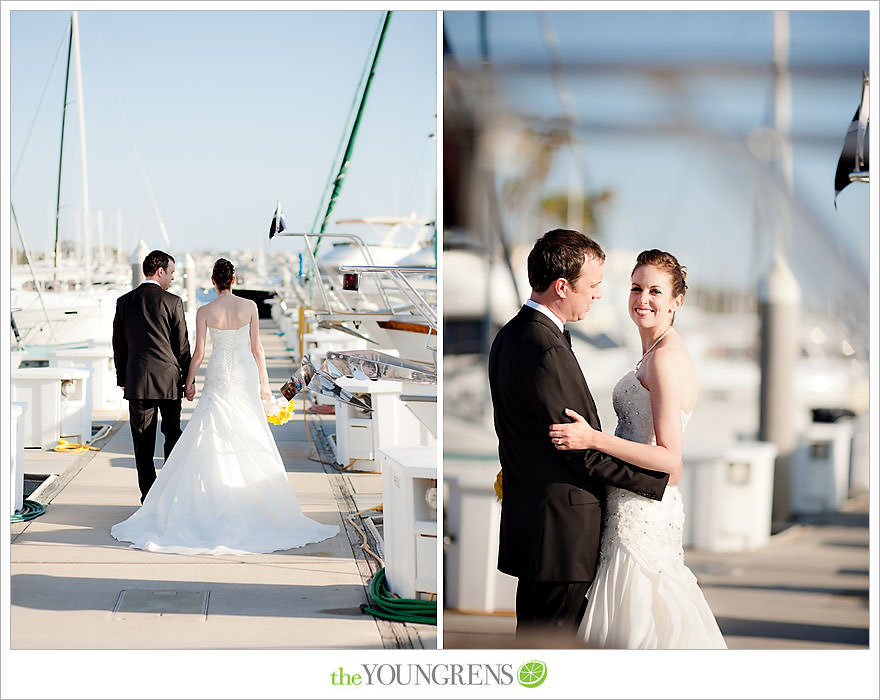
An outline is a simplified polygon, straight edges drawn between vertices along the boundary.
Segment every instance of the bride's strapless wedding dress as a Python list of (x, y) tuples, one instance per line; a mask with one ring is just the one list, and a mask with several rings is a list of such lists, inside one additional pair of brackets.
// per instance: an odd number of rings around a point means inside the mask
[(249, 326), (231, 330), (209, 329), (213, 348), (207, 368), (203, 393), (187, 425), (141, 506), (130, 518), (112, 527), (111, 534), (120, 541), (132, 542), (131, 546), (152, 551), (185, 554), (228, 554), (261, 553), (297, 547), (329, 538), (338, 532), (337, 526), (319, 523), (304, 515), (289, 481), (265, 416), (259, 393), (258, 370), (249, 344)]
[[(697, 583), (696, 576), (685, 566), (682, 543), (684, 516), (682, 497), (677, 487), (667, 487), (662, 501), (656, 501), (613, 487), (608, 487), (606, 509), (597, 574), (587, 595), (588, 605), (579, 631), (590, 647), (634, 649), (726, 648), (717, 623)], [(616, 435), (628, 440), (655, 444), (650, 394), (632, 370), (618, 382), (613, 391), (613, 404), (618, 417)], [(683, 428), (690, 416), (682, 412)]]

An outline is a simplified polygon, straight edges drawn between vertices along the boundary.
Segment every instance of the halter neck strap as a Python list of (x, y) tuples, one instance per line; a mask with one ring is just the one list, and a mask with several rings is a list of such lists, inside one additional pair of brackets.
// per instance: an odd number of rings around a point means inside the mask
[(648, 348), (642, 356), (636, 365), (636, 369), (638, 369), (645, 358), (659, 343), (672, 329), (671, 325), (667, 330), (662, 333), (652, 345)]

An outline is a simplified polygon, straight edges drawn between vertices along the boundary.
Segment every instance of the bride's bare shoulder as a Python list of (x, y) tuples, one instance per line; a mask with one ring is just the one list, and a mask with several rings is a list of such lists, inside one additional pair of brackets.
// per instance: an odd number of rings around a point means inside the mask
[(680, 387), (684, 393), (686, 401), (689, 405), (694, 402), (699, 391), (700, 384), (696, 365), (684, 341), (678, 333), (674, 333), (655, 351), (649, 371), (653, 374), (652, 379), (657, 382), (674, 383)]
[(240, 297), (236, 297), (237, 307), (236, 308), (241, 318), (246, 318), (245, 322), (249, 322), (254, 312), (257, 312), (257, 307), (256, 302), (250, 299)]
[(647, 373), (657, 378), (665, 377), (679, 380), (686, 379), (693, 381), (697, 375), (695, 365), (684, 341), (677, 333), (671, 334), (652, 352), (646, 367)]
[(207, 320), (212, 319), (216, 312), (216, 300), (211, 301), (198, 307), (196, 314), (197, 319)]

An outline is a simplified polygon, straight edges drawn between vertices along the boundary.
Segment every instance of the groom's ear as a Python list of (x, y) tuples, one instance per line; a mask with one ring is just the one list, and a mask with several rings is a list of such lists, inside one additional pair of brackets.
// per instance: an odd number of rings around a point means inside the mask
[(553, 287), (557, 294), (561, 298), (565, 298), (566, 294), (566, 290), (567, 280), (564, 278), (557, 278), (553, 283)]

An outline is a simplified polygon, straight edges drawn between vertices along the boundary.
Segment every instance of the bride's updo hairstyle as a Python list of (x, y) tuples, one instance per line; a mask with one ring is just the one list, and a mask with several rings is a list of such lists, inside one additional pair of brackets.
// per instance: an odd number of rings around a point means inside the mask
[(635, 272), (639, 267), (646, 266), (652, 266), (665, 271), (669, 274), (672, 281), (672, 296), (676, 297), (680, 295), (684, 296), (687, 289), (686, 279), (687, 271), (686, 267), (680, 265), (677, 259), (672, 254), (656, 249), (650, 249), (642, 252), (638, 255), (636, 264), (631, 274)]
[(212, 275), (212, 279), (220, 291), (224, 291), (230, 289), (235, 272), (234, 267), (230, 261), (221, 257), (214, 264)]

